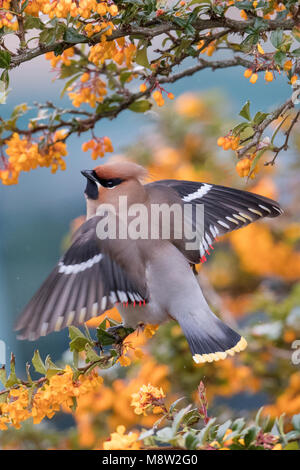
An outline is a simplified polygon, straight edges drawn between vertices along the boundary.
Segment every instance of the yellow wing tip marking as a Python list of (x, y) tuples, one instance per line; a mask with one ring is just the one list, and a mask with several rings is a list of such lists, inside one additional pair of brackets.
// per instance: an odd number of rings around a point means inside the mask
[(236, 352), (240, 352), (246, 349), (247, 345), (247, 340), (243, 337), (241, 337), (241, 338), (237, 344), (233, 347), (223, 352), (218, 352), (207, 354), (195, 354), (193, 357), (194, 362), (198, 364), (202, 363), (209, 362), (217, 361), (226, 359), (227, 356), (233, 356)]

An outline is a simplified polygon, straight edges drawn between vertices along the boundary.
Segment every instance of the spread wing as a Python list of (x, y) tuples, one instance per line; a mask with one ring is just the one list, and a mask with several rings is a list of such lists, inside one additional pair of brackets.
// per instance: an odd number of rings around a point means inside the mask
[[(19, 338), (33, 340), (54, 331), (58, 331), (67, 326), (80, 324), (91, 318), (99, 315), (119, 302), (137, 303), (146, 302), (148, 298), (143, 261), (139, 257), (138, 248), (128, 240), (99, 240), (96, 233), (96, 227), (101, 218), (97, 216), (90, 219), (81, 226), (74, 237), (72, 245), (62, 257), (52, 272), (39, 289), (20, 316), (16, 325), (16, 330), (21, 330)], [(126, 256), (130, 256), (130, 263), (126, 262)]]
[[(283, 213), (282, 209), (278, 203), (268, 198), (256, 194), (241, 190), (222, 186), (198, 182), (175, 180), (161, 180), (146, 185), (149, 189), (153, 188), (169, 188), (177, 193), (184, 205), (190, 204), (194, 207), (200, 204), (204, 204), (204, 222), (201, 228), (201, 237), (199, 241), (199, 250), (197, 254), (184, 253), (192, 262), (196, 263), (207, 260), (205, 256), (209, 251), (217, 237), (232, 231), (246, 226), (252, 222), (264, 217), (276, 217)], [(195, 213), (193, 210), (191, 224), (196, 226)]]

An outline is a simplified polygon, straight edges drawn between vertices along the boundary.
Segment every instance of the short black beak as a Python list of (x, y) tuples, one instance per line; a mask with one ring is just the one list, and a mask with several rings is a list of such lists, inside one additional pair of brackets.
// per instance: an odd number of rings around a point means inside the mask
[(82, 170), (81, 172), (83, 176), (84, 176), (91, 181), (95, 183), (97, 182), (96, 176), (95, 175), (94, 170)]

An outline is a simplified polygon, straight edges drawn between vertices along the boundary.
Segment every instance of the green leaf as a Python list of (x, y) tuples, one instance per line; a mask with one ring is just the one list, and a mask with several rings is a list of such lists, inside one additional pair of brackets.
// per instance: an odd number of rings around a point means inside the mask
[(253, 443), (256, 438), (256, 436), (258, 432), (258, 427), (254, 426), (253, 426), (249, 428), (244, 436), (244, 438), (245, 446), (248, 447)]
[(5, 366), (2, 366), (0, 369), (0, 379), (1, 383), (5, 386), (5, 384), (7, 380), (7, 376)]
[(258, 125), (264, 121), (269, 115), (271, 113), (264, 113), (259, 111), (259, 112), (256, 113), (253, 119), (253, 123), (256, 125)]
[(262, 156), (269, 148), (269, 146), (266, 146), (258, 152), (253, 160), (252, 159), (250, 170), (250, 175), (256, 166), (258, 162)]
[(182, 409), (173, 416), (173, 420), (172, 427), (174, 434), (177, 432), (184, 418), (189, 411), (190, 411), (191, 405), (188, 405), (188, 406)]
[(292, 32), (293, 33), (293, 37), (299, 42), (300, 42), (300, 33), (299, 28), (297, 28), (295, 27)]
[(38, 350), (35, 350), (34, 355), (32, 359), (32, 363), (36, 371), (37, 372), (43, 375), (46, 375), (46, 369), (45, 365), (40, 356), (40, 354)]
[(274, 48), (279, 49), (282, 44), (284, 39), (283, 32), (282, 30), (276, 30), (272, 32), (270, 38), (271, 42), (274, 47)]
[(57, 57), (61, 55), (62, 55), (63, 51), (64, 53), (65, 48), (63, 44), (59, 44), (57, 45), (56, 45), (53, 51), (55, 56)]
[(80, 329), (74, 326), (70, 326), (69, 329), (69, 336), (71, 340), (78, 338), (76, 337), (81, 337), (85, 338), (84, 334), (82, 333)]
[(43, 22), (37, 17), (30, 16), (26, 16), (24, 26), (25, 30), (34, 29), (38, 29), (43, 30), (45, 27)]
[(5, 85), (5, 86), (6, 91), (9, 85), (9, 75), (8, 70), (4, 70), (1, 75), (0, 79)]
[(83, 42), (87, 42), (87, 37), (80, 33), (75, 29), (71, 27), (66, 30), (63, 36), (64, 41), (74, 44)]
[(260, 423), (261, 414), (263, 410), (264, 407), (262, 406), (258, 411), (255, 418), (255, 423), (258, 427)]
[(12, 353), (11, 357), (10, 366), (10, 373), (8, 378), (5, 384), (5, 387), (9, 388), (19, 383), (21, 381), (17, 378), (15, 370), (15, 359)]
[(163, 428), (158, 431), (157, 431), (156, 435), (159, 441), (165, 443), (165, 442), (169, 442), (174, 436), (173, 429), (170, 427), (167, 427)]
[(82, 74), (78, 73), (80, 74), (77, 74), (71, 78), (71, 79), (66, 82), (61, 92), (60, 97), (61, 98), (62, 98), (69, 87), (75, 80), (76, 82), (76, 79)]
[(11, 54), (10, 56), (9, 52), (2, 50), (4, 51), (0, 51), (0, 68), (8, 68), (10, 66), (11, 60)]
[(283, 449), (284, 450), (299, 450), (299, 446), (297, 442), (295, 441), (293, 442), (291, 442), (286, 445)]
[(46, 371), (46, 376), (48, 379), (55, 375), (59, 372), (62, 372), (63, 369), (60, 368), (54, 364), (51, 360), (50, 356), (48, 355), (46, 358), (45, 363)]
[(104, 329), (98, 327), (97, 330), (97, 338), (99, 343), (103, 346), (113, 345), (115, 342), (115, 338), (104, 330)]
[(298, 415), (294, 415), (292, 419), (292, 423), (294, 427), (294, 429), (299, 430), (300, 430), (300, 414), (296, 414)]
[(240, 432), (243, 428), (245, 424), (245, 422), (244, 418), (237, 418), (233, 423), (231, 428), (233, 431), (237, 431)]
[(143, 430), (138, 439), (139, 440), (143, 440), (153, 435), (154, 433), (154, 429), (152, 428), (148, 430)]
[(249, 127), (249, 123), (247, 123), (243, 122), (233, 128), (232, 131), (234, 135), (238, 135), (240, 134), (248, 128), (250, 128), (252, 129), (250, 125)]
[(169, 412), (169, 413), (173, 413), (174, 410), (175, 412), (176, 407), (178, 404), (179, 403), (183, 400), (185, 399), (185, 397), (181, 397), (178, 399), (170, 405)]
[(191, 425), (196, 423), (201, 419), (201, 415), (200, 415), (198, 410), (196, 409), (192, 409), (186, 413), (182, 421), (182, 424), (186, 426), (191, 426)]
[(227, 420), (226, 422), (219, 426), (217, 432), (216, 436), (216, 440), (221, 441), (222, 441), (225, 434), (228, 429), (229, 429), (232, 422), (231, 420)]
[(28, 363), (26, 363), (26, 372), (27, 380), (30, 384), (31, 386), (33, 383), (33, 381), (30, 374), (30, 364)]
[(10, 392), (4, 392), (6, 393), (1, 393), (0, 396), (0, 403), (5, 403), (7, 400), (9, 393)]
[(295, 50), (291, 51), (291, 54), (295, 56), (296, 57), (300, 57), (300, 48), (296, 48), (298, 49), (293, 49)]
[(87, 338), (82, 334), (77, 336), (72, 339), (69, 345), (70, 349), (70, 351), (77, 351), (79, 352), (84, 350), (86, 346), (86, 344), (90, 343), (89, 339)]
[(210, 431), (214, 424), (216, 420), (216, 418), (211, 418), (204, 428), (200, 431), (199, 437), (199, 441), (202, 445), (206, 443), (209, 439)]
[(132, 103), (129, 107), (130, 110), (139, 113), (143, 113), (147, 111), (151, 108), (151, 103), (147, 100), (140, 100)]
[(40, 35), (39, 38), (40, 43), (46, 44), (47, 45), (52, 44), (55, 42), (56, 38), (56, 33), (55, 28), (48, 28), (44, 30), (43, 30)]
[(250, 109), (250, 101), (248, 100), (243, 107), (240, 112), (239, 115), (249, 121), (251, 120)]
[(195, 450), (197, 447), (198, 443), (198, 439), (194, 434), (190, 433), (188, 433), (185, 437), (185, 445), (187, 449), (191, 450)]
[(240, 46), (243, 52), (247, 52), (246, 53), (251, 51), (254, 45), (255, 46), (259, 41), (259, 39), (260, 37), (258, 33), (255, 32), (250, 34), (241, 42)]
[(86, 357), (87, 362), (93, 362), (100, 361), (101, 359), (100, 357), (94, 350), (90, 345), (90, 344), (86, 343), (88, 344), (85, 345)]
[(286, 59), (286, 54), (284, 52), (278, 51), (277, 51), (274, 56), (274, 60), (275, 64), (280, 66), (281, 67), (282, 67)]
[(132, 72), (130, 71), (123, 71), (125, 72), (121, 72), (120, 77), (120, 82), (124, 85), (128, 79), (132, 76)]
[(300, 438), (300, 431), (294, 430), (289, 432), (286, 435), (286, 440), (289, 441), (293, 441)]
[(147, 55), (147, 47), (146, 45), (143, 47), (138, 49), (137, 53), (136, 54), (135, 62), (139, 65), (140, 65), (146, 68), (150, 68), (150, 64)]
[(29, 2), (29, 0), (24, 0), (26, 1), (22, 4), (21, 8), (21, 12), (23, 12), (27, 6)]

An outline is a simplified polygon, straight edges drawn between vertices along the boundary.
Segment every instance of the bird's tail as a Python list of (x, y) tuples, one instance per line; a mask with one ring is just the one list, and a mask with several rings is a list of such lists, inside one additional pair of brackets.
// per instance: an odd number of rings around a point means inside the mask
[(197, 363), (212, 362), (224, 359), (228, 356), (233, 356), (236, 352), (240, 352), (246, 348), (247, 344), (246, 340), (219, 319), (210, 311), (206, 311), (195, 315), (191, 313), (178, 318), (179, 323), (187, 340), (193, 356), (193, 360)]

